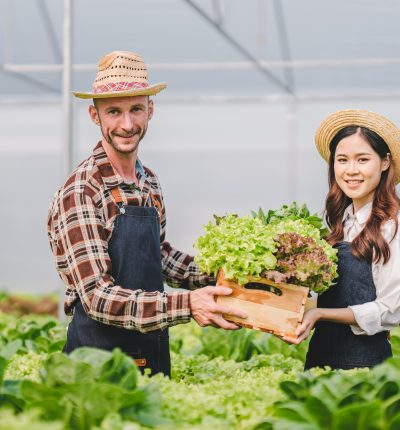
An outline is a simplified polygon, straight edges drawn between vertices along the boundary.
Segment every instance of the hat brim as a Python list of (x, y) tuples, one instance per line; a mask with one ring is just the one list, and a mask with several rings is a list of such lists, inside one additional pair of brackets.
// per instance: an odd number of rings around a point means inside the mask
[(393, 123), (385, 117), (377, 113), (365, 110), (341, 110), (332, 114), (322, 122), (317, 131), (315, 137), (315, 144), (321, 156), (329, 163), (330, 153), (330, 144), (335, 135), (342, 129), (348, 126), (359, 126), (367, 128), (373, 131), (381, 137), (389, 147), (395, 170), (395, 180), (396, 184), (400, 183), (400, 129)]
[(149, 96), (154, 95), (165, 89), (168, 85), (165, 83), (158, 83), (153, 85), (152, 85), (145, 88), (133, 89), (128, 90), (124, 91), (120, 91), (100, 93), (86, 92), (78, 92), (76, 91), (72, 92), (75, 97), (85, 99), (95, 99), (106, 98), (138, 96), (148, 95)]

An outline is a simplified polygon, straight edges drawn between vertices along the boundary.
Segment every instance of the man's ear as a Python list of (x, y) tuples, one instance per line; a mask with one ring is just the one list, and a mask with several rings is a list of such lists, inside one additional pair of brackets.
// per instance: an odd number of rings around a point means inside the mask
[(149, 98), (148, 103), (148, 119), (149, 121), (152, 117), (154, 112), (154, 105), (153, 100)]
[(91, 119), (94, 124), (99, 125), (100, 122), (98, 112), (95, 106), (94, 105), (90, 105), (88, 111)]

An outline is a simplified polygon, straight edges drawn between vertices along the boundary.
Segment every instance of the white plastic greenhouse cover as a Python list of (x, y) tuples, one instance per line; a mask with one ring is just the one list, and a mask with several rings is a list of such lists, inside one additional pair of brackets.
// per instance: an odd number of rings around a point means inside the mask
[(293, 97), (302, 98), (399, 96), (400, 59), (398, 55), (400, 39), (399, 29), (400, 3), (394, 0), (339, 0), (331, 1), (309, 0), (118, 0), (111, 2), (104, 0), (0, 0), (1, 14), (3, 21), (0, 79), (0, 100), (12, 98), (62, 97), (64, 117), (64, 163), (66, 173), (72, 168), (72, 133), (71, 82), (78, 87), (89, 88), (97, 59), (106, 52), (116, 49), (138, 50), (147, 59), (154, 81), (166, 80), (170, 83), (169, 97), (232, 99), (237, 98)]
[(63, 19), (71, 8), (71, 42), (74, 86), (86, 88), (90, 85), (97, 60), (106, 52), (116, 49), (138, 50), (150, 67), (152, 81), (164, 80), (169, 83), (169, 97), (253, 97), (278, 96), (315, 97), (369, 95), (399, 95), (400, 2), (393, 0), (338, 0), (332, 1), (310, 0), (113, 0), (0, 0), (1, 31), (0, 72), (0, 98), (60, 96), (62, 92), (60, 76), (63, 61), (63, 51), (68, 50), (68, 38), (63, 30)]
[(46, 238), (45, 220), (51, 196), (75, 165), (88, 155), (98, 136), (98, 130), (88, 120), (85, 101), (71, 101), (71, 89), (87, 91), (91, 87), (98, 59), (111, 50), (137, 50), (147, 63), (151, 82), (168, 82), (168, 88), (156, 97), (156, 113), (141, 150), (141, 156), (160, 175), (167, 203), (168, 239), (181, 250), (192, 252), (191, 245), (213, 213), (235, 212), (243, 214), (259, 206), (275, 208), (295, 200), (309, 204), (311, 210), (321, 210), (326, 192), (326, 167), (314, 149), (313, 135), (321, 119), (335, 110), (349, 107), (376, 110), (399, 124), (400, 72), (400, 2), (393, 0), (63, 0), (0, 0), (0, 152), (2, 163), (0, 182), (8, 185), (13, 178), (13, 186), (3, 187), (2, 202), (6, 209), (1, 211), (2, 240), (0, 244), (0, 289), (48, 291), (60, 286)]

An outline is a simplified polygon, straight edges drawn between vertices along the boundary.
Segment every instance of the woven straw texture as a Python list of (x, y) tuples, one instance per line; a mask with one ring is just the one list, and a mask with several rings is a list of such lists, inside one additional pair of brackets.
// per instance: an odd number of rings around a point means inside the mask
[(98, 66), (98, 71), (92, 87), (92, 92), (72, 92), (76, 97), (83, 98), (102, 98), (132, 96), (145, 95), (154, 95), (167, 87), (166, 83), (160, 83), (149, 85), (148, 80), (147, 68), (141, 57), (136, 53), (125, 51), (113, 51), (100, 59)]
[(396, 184), (400, 183), (400, 129), (388, 119), (377, 113), (365, 110), (342, 110), (334, 113), (324, 120), (319, 127), (315, 136), (315, 143), (320, 154), (328, 163), (330, 154), (329, 147), (332, 140), (339, 130), (352, 125), (364, 127), (373, 131), (383, 138), (390, 150), (395, 169), (396, 179)]

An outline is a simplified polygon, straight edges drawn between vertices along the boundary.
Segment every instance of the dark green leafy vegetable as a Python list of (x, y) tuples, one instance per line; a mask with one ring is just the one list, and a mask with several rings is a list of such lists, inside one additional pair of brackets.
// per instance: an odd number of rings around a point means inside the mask
[[(90, 430), (147, 430), (150, 423), (165, 430), (234, 430), (351, 429), (399, 430), (400, 426), (400, 388), (399, 329), (392, 330), (391, 339), (395, 358), (371, 370), (332, 371), (328, 369), (313, 369), (307, 372), (302, 372), (306, 347), (304, 343), (299, 346), (288, 345), (274, 336), (261, 332), (246, 330), (227, 332), (210, 327), (202, 328), (193, 323), (174, 326), (170, 331), (172, 346), (172, 379), (157, 375), (151, 378), (136, 373), (137, 379), (131, 377), (132, 362), (120, 352), (114, 353), (84, 348), (66, 357), (59, 353), (18, 351), (0, 360), (0, 374), (5, 378), (0, 384), (0, 430), (69, 430), (79, 428)], [(21, 379), (37, 381), (24, 399), (25, 389)], [(163, 424), (154, 424), (161, 413), (169, 420)], [(14, 327), (11, 316), (8, 321)]]
[(400, 418), (400, 360), (392, 358), (371, 370), (365, 369), (355, 369), (348, 371), (323, 371), (318, 368), (300, 375), (296, 381), (284, 381), (280, 384), (282, 391), (286, 394), (286, 398), (275, 402), (273, 410), (274, 419), (264, 419), (252, 430), (260, 430), (270, 425), (272, 429), (279, 430), (294, 428), (307, 429), (345, 430), (349, 429), (382, 430), (394, 430), (399, 428)]
[(304, 220), (314, 227), (320, 230), (320, 234), (321, 238), (324, 238), (328, 232), (328, 230), (323, 224), (322, 220), (317, 213), (311, 215), (309, 210), (305, 204), (301, 206), (300, 206), (295, 202), (289, 205), (284, 205), (278, 210), (269, 210), (265, 214), (261, 207), (257, 212), (251, 211), (253, 217), (257, 217), (262, 220), (265, 224), (269, 224), (274, 222), (278, 222), (284, 219), (291, 219), (293, 220), (302, 219)]
[[(76, 350), (68, 356), (61, 353), (54, 353), (46, 360), (40, 372), (40, 381), (23, 380), (17, 381), (3, 381), (0, 393), (0, 406), (5, 405), (13, 406), (15, 410), (40, 410), (39, 419), (63, 422), (66, 429), (75, 430), (85, 430), (90, 429), (101, 423), (107, 416), (118, 413), (122, 419), (137, 422), (146, 426), (153, 427), (168, 422), (161, 417), (159, 405), (161, 399), (159, 390), (156, 384), (151, 383), (141, 387), (137, 387), (137, 369), (132, 360), (118, 349), (111, 352), (90, 348), (84, 348)], [(5, 360), (0, 356), (0, 376), (4, 372)]]

